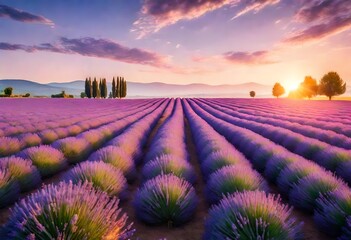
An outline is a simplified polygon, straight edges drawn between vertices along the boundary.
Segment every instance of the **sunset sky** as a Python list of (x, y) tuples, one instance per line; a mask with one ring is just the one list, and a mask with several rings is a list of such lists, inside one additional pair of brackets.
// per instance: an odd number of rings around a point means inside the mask
[(345, 0), (205, 0), (94, 0), (87, 1), (56, 0), (0, 0), (0, 79), (18, 78), (42, 82), (66, 82), (93, 76), (111, 78), (116, 75), (123, 75), (128, 81), (142, 82), (189, 83), (232, 84), (252, 81), (268, 85), (278, 81), (289, 89), (298, 84), (305, 75), (311, 75), (319, 80), (327, 71), (337, 71), (346, 82), (351, 82), (351, 1)]

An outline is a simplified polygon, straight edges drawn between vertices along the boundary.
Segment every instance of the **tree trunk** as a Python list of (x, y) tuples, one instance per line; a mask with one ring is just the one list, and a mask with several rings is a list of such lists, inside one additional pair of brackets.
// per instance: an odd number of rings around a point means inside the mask
[(331, 100), (332, 96), (329, 96), (329, 102)]

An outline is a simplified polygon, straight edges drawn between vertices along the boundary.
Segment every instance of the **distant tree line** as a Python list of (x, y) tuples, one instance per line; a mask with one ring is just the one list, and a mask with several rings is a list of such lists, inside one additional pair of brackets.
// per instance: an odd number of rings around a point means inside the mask
[[(322, 77), (318, 84), (316, 79), (315, 79), (310, 76), (306, 76), (303, 82), (301, 82), (297, 90), (289, 92), (289, 98), (294, 98), (299, 99), (306, 98), (310, 99), (318, 95), (325, 95), (331, 100), (333, 96), (343, 95), (346, 91), (346, 82), (343, 81), (337, 72), (329, 72)], [(275, 83), (274, 88), (273, 86), (272, 92), (273, 96), (277, 97), (277, 98), (284, 94), (285, 90), (283, 86), (279, 83)]]
[(66, 94), (65, 91), (60, 92), (62, 93), (57, 94), (53, 94), (52, 93), (51, 98), (74, 98), (74, 96), (72, 95)]
[(31, 95), (28, 93), (21, 95), (13, 95), (13, 88), (11, 87), (7, 87), (3, 90), (4, 91), (0, 90), (0, 97), (15, 97), (13, 98), (22, 97), (28, 97)]
[[(91, 98), (107, 98), (108, 93), (107, 88), (107, 82), (105, 78), (100, 79), (98, 82), (95, 76), (93, 81), (90, 76), (89, 78), (86, 78), (85, 83), (85, 91), (81, 93), (81, 97), (84, 98), (84, 97)], [(126, 80), (122, 77), (116, 77), (118, 78), (113, 77), (112, 86), (112, 90), (109, 95), (109, 98), (122, 98), (126, 97), (127, 93), (127, 85)]]

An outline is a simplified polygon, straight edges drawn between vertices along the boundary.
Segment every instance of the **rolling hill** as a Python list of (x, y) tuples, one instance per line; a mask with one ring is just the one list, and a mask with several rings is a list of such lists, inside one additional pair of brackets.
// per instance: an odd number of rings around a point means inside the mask
[[(132, 98), (141, 97), (248, 97), (248, 92), (252, 90), (256, 91), (257, 97), (271, 97), (271, 86), (264, 85), (252, 82), (234, 85), (218, 85), (196, 84), (181, 85), (177, 84), (169, 84), (157, 82), (149, 83), (128, 82), (128, 97)], [(15, 79), (4, 79), (0, 81), (0, 89), (3, 89), (9, 86), (14, 87), (14, 94), (20, 94), (29, 93), (33, 96), (49, 96), (52, 94), (57, 94), (63, 90), (67, 93), (78, 97), (82, 91), (84, 91), (84, 80), (78, 80), (70, 82), (60, 83), (55, 82), (46, 84), (42, 84), (27, 80)], [(111, 83), (108, 83), (108, 92), (111, 92)]]

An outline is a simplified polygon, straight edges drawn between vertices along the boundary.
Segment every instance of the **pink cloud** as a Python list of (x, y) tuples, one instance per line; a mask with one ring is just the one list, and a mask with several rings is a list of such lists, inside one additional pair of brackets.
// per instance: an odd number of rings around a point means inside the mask
[(271, 60), (270, 57), (270, 52), (266, 51), (246, 52), (235, 52), (231, 51), (231, 52), (224, 53), (222, 57), (224, 59), (232, 64), (254, 65), (258, 65), (269, 64), (277, 63), (277, 61)]

